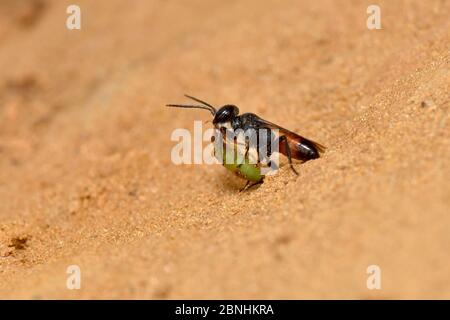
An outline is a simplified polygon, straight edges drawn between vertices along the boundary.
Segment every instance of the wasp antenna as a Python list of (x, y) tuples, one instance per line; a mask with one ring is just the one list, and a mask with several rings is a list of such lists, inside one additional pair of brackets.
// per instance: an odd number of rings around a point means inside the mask
[(214, 111), (210, 108), (206, 106), (194, 105), (188, 105), (170, 104), (165, 105), (168, 107), (186, 108), (194, 108), (207, 110), (211, 112), (214, 117), (215, 114), (215, 109)]
[(216, 111), (215, 107), (208, 103), (204, 101), (189, 95), (185, 94), (186, 97), (200, 103), (205, 105), (211, 108), (211, 111), (214, 112), (213, 115), (217, 112)]

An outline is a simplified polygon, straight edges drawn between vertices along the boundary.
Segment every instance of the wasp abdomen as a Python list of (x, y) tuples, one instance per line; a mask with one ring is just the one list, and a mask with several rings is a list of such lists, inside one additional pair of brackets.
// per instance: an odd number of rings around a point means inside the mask
[[(280, 140), (279, 147), (281, 153), (289, 157), (288, 153), (290, 151), (290, 156), (295, 159), (299, 160), (306, 161), (314, 159), (319, 158), (321, 153), (324, 152), (324, 147), (317, 143), (307, 139), (300, 136), (293, 137), (291, 136)], [(287, 145), (289, 146), (289, 151), (288, 150)]]

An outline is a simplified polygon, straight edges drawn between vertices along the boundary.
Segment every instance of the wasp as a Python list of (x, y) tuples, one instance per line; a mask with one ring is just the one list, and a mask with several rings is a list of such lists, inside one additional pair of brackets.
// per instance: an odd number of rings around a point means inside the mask
[[(167, 107), (206, 109), (212, 114), (213, 118), (212, 122), (215, 129), (222, 133), (224, 145), (228, 143), (225, 133), (228, 131), (234, 132), (240, 130), (244, 132), (251, 131), (257, 133), (258, 141), (255, 147), (260, 155), (259, 149), (263, 147), (264, 159), (270, 163), (270, 157), (274, 151), (271, 147), (274, 141), (278, 147), (277, 151), (287, 157), (291, 169), (297, 176), (298, 174), (293, 165), (292, 159), (300, 160), (303, 162), (318, 158), (325, 152), (325, 147), (318, 143), (297, 134), (276, 124), (268, 121), (252, 113), (244, 113), (239, 116), (239, 109), (236, 105), (227, 104), (217, 109), (209, 103), (189, 95), (184, 95), (199, 104), (166, 104)], [(248, 181), (242, 190), (252, 186), (263, 182), (264, 176), (261, 171), (261, 158), (257, 158), (256, 162), (250, 161), (249, 154), (249, 146), (247, 141), (246, 147), (243, 155), (235, 147), (233, 152), (229, 152), (229, 147), (221, 155), (221, 159), (225, 167), (243, 178)], [(260, 139), (260, 131), (264, 131), (268, 139)], [(215, 140), (213, 135), (212, 142)]]

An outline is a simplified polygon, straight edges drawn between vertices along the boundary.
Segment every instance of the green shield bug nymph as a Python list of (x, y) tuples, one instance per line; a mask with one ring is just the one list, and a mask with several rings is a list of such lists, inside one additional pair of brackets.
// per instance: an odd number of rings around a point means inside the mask
[[(224, 128), (220, 129), (219, 139), (216, 140), (216, 135), (211, 137), (211, 142), (215, 143), (214, 154), (217, 159), (223, 164), (225, 168), (248, 181), (242, 190), (245, 190), (252, 182), (251, 186), (262, 183), (264, 176), (262, 175), (260, 163), (256, 161), (250, 161), (248, 150), (244, 150), (244, 154), (239, 150), (236, 142), (226, 142), (225, 132)], [(219, 142), (222, 141), (222, 144)]]

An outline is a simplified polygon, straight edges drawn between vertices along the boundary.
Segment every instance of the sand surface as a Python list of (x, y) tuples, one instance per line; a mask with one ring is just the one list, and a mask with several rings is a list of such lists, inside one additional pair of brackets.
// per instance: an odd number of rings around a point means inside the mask
[[(377, 1), (381, 8), (382, 30), (367, 30), (367, 7), (374, 1), (174, 1), (78, 0), (82, 13), (82, 29), (69, 31), (65, 26), (67, 1), (46, 0), (0, 1), (0, 298), (153, 298), (450, 298), (450, 185), (450, 93), (450, 1)], [(192, 94), (218, 106), (229, 102), (328, 146), (323, 158), (303, 164), (295, 163), (299, 176), (292, 174), (284, 159), (279, 174), (266, 180), (260, 187), (239, 194), (244, 183), (219, 165), (174, 165), (171, 161), (171, 132), (178, 127), (193, 130), (193, 120), (210, 120), (207, 112), (167, 109), (163, 104), (187, 102), (182, 94)], [(367, 290), (367, 266), (379, 265), (382, 277), (382, 290)], [(81, 290), (67, 290), (67, 266), (78, 265), (81, 270)]]

